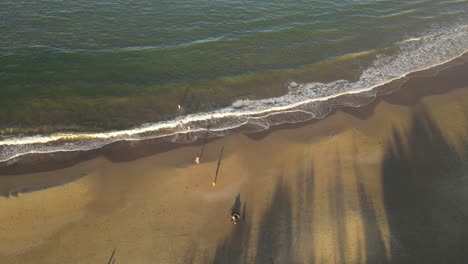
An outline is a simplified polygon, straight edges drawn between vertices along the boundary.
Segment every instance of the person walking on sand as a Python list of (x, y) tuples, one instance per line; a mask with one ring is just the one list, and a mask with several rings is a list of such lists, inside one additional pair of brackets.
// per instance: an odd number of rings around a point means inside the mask
[(195, 160), (195, 164), (198, 165), (200, 164), (200, 157), (197, 155), (196, 154)]
[(238, 224), (237, 223), (240, 218), (240, 215), (235, 213), (232, 213), (231, 216), (231, 220), (234, 224)]

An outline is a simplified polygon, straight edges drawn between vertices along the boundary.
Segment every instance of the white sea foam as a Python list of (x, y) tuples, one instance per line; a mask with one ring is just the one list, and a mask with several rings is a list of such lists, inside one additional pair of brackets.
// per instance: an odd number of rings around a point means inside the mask
[(402, 44), (408, 42), (419, 41), (423, 38), (421, 37), (412, 37), (414, 38), (409, 38), (398, 43)]
[[(10, 160), (28, 153), (47, 153), (61, 151), (85, 151), (102, 147), (115, 141), (132, 141), (153, 138), (168, 138), (174, 141), (184, 141), (186, 136), (189, 132), (195, 134), (206, 130), (207, 123), (215, 121), (209, 130), (216, 135), (223, 135), (234, 129), (248, 124), (254, 127), (248, 131), (255, 131), (267, 129), (271, 126), (287, 122), (298, 122), (313, 118), (323, 118), (332, 108), (326, 104), (329, 100), (343, 95), (364, 94), (370, 97), (375, 96), (374, 88), (402, 77), (412, 72), (425, 69), (445, 63), (463, 54), (468, 51), (468, 29), (467, 25), (442, 31), (419, 37), (410, 38), (395, 44), (398, 48), (398, 52), (393, 55), (378, 54), (371, 66), (362, 73), (359, 80), (355, 82), (351, 82), (344, 80), (338, 80), (328, 83), (300, 83), (293, 81), (289, 84), (289, 92), (283, 96), (257, 100), (238, 100), (231, 106), (210, 112), (190, 114), (175, 120), (160, 122), (126, 130), (99, 133), (59, 134), (6, 139), (0, 142), (0, 162)], [(351, 101), (340, 103), (356, 106)], [(352, 55), (361, 54), (365, 54), (369, 52), (363, 52)], [(195, 141), (197, 136), (190, 139)]]

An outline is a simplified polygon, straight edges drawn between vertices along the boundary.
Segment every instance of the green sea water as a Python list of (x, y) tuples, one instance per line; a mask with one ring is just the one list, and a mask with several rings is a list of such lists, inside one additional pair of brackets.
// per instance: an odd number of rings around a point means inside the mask
[(356, 81), (379, 55), (398, 52), (394, 44), (411, 38), (466, 25), (468, 8), (467, 1), (327, 0), (298, 1), (294, 0), (246, 1), (206, 0), (108, 1), (63, 0), (59, 1), (0, 1), (0, 139), (29, 135), (42, 135), (57, 132), (86, 132), (128, 129), (139, 125), (173, 119), (179, 116), (228, 107), (238, 100), (276, 97), (287, 93), (289, 83), (329, 82), (340, 80)]

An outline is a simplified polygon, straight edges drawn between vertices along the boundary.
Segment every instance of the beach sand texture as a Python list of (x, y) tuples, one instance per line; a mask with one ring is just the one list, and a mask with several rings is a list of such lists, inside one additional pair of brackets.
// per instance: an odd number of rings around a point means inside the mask
[[(0, 198), (0, 263), (107, 263), (115, 247), (115, 263), (461, 263), (468, 258), (468, 173), (468, 73), (465, 65), (451, 68), (433, 76), (410, 80), (402, 90), (385, 96), (365, 107), (337, 112), (321, 121), (292, 128), (284, 128), (254, 136), (236, 134), (207, 143), (201, 165), (193, 165), (194, 155), (200, 151), (201, 145), (190, 145), (124, 162), (113, 162), (102, 156), (61, 169), (16, 175), (1, 175), (0, 180), (3, 190), (41, 184), (41, 178), (50, 181), (66, 178), (74, 180), (52, 187)], [(239, 194), (241, 221), (235, 226), (229, 220), (229, 212)], [(421, 97), (411, 95), (431, 87), (438, 91), (445, 91), (445, 83), (453, 90), (440, 94)], [(216, 187), (212, 187), (220, 149), (225, 146)]]

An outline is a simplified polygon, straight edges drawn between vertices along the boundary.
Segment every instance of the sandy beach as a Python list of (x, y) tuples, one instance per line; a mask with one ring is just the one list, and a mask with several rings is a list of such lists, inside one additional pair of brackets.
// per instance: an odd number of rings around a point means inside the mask
[[(208, 142), (200, 165), (194, 165), (194, 156), (201, 151), (201, 143), (153, 152), (122, 149), (93, 154), (86, 158), (49, 168), (38, 166), (37, 172), (30, 166), (21, 173), (6, 166), (1, 168), (0, 185), (4, 196), (0, 197), (0, 263), (108, 263), (114, 248), (116, 263), (464, 263), (468, 258), (468, 155), (468, 66), (464, 57), (448, 66), (404, 79), (401, 90), (382, 96), (362, 108), (341, 108), (322, 120), (300, 125), (282, 127), (258, 134), (246, 135), (239, 133)], [(242, 218), (236, 226), (229, 221), (230, 208), (234, 206)], [(211, 186), (222, 146), (224, 150), (216, 186)], [(111, 157), (135, 156), (126, 160)]]

